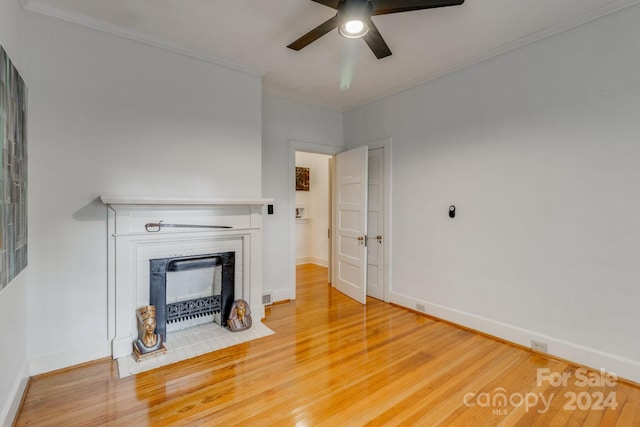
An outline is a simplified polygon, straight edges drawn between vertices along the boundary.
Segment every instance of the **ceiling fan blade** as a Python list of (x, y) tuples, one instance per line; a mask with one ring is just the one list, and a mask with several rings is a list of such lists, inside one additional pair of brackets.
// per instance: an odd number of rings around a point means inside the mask
[(371, 0), (373, 8), (372, 15), (379, 15), (395, 13), (409, 11), (444, 7), (460, 5), (464, 3), (464, 0)]
[(338, 20), (337, 15), (332, 18), (326, 21), (322, 24), (312, 30), (299, 38), (287, 46), (289, 48), (298, 51), (311, 43), (315, 41), (330, 31), (338, 27)]
[(383, 58), (391, 55), (392, 53), (374, 23), (370, 20), (369, 28), (368, 32), (363, 38), (369, 47), (378, 59), (382, 59)]
[(340, 0), (311, 0), (318, 3), (319, 3), (337, 10), (340, 2)]

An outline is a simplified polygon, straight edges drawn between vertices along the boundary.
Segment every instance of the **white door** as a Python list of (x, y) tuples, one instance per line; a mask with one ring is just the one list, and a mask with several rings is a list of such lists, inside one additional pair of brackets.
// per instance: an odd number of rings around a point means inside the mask
[(337, 154), (336, 159), (336, 255), (337, 263), (334, 267), (336, 271), (336, 289), (361, 303), (366, 304), (367, 249), (366, 244), (367, 219), (368, 147), (361, 147), (356, 149)]
[(367, 228), (368, 242), (367, 247), (368, 251), (367, 282), (367, 295), (380, 300), (384, 300), (384, 273), (383, 269), (384, 265), (383, 261), (384, 247), (383, 233), (384, 227), (384, 148), (380, 148), (369, 151), (368, 166), (368, 211)]

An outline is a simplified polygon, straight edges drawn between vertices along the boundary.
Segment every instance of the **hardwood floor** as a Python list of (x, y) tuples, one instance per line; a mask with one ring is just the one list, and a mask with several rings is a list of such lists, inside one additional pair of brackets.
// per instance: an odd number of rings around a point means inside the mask
[[(467, 426), (529, 425), (534, 426), (640, 426), (640, 388), (609, 379), (610, 385), (598, 383), (601, 377), (591, 371), (590, 385), (579, 387), (585, 373), (581, 368), (537, 355), (525, 350), (371, 299), (365, 307), (351, 300), (327, 286), (326, 269), (311, 265), (298, 267), (297, 300), (268, 307), (265, 324), (277, 333), (271, 336), (119, 380), (115, 361), (104, 360), (33, 378), (15, 425), (95, 426), (100, 425), (331, 426), (429, 426), (444, 425)], [(557, 381), (561, 375), (570, 375), (565, 382)]]

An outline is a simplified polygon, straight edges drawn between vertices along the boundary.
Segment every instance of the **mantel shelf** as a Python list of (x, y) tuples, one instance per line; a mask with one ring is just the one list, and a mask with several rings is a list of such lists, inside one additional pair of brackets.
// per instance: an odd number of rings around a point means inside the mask
[(107, 205), (143, 205), (166, 206), (181, 206), (196, 205), (200, 206), (213, 205), (263, 205), (273, 203), (273, 199), (265, 198), (156, 198), (134, 197), (100, 196), (101, 202)]

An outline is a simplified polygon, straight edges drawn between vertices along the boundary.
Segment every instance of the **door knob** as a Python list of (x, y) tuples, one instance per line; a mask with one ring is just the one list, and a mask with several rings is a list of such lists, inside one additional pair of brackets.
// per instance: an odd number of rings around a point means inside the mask
[(376, 239), (381, 245), (382, 241), (382, 237), (383, 236), (379, 235), (377, 237), (376, 235)]

